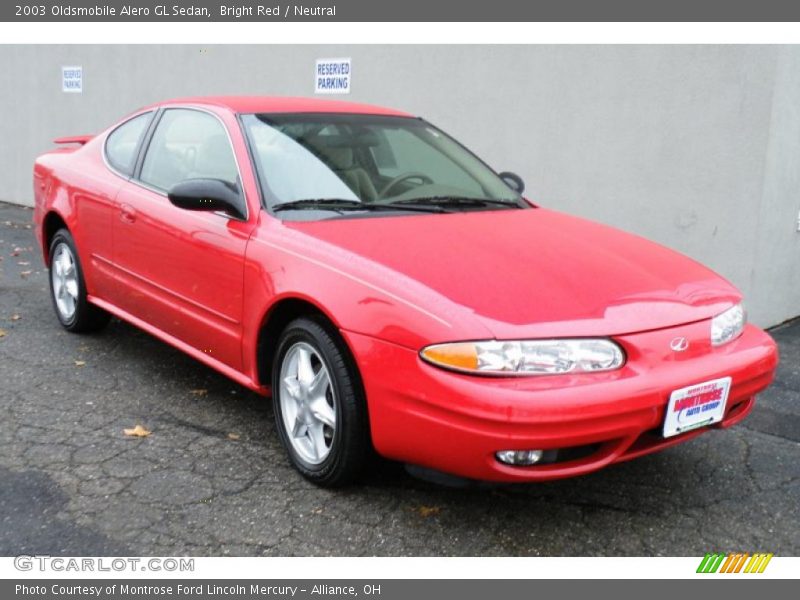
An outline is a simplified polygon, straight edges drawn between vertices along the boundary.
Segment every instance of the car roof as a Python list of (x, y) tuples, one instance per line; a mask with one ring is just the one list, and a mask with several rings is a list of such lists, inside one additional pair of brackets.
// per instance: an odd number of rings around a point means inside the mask
[(393, 109), (366, 104), (343, 101), (314, 98), (292, 97), (246, 96), (208, 96), (206, 97), (190, 97), (173, 99), (157, 103), (155, 107), (175, 104), (208, 105), (226, 108), (236, 113), (345, 113), (401, 116), (408, 117), (413, 115)]

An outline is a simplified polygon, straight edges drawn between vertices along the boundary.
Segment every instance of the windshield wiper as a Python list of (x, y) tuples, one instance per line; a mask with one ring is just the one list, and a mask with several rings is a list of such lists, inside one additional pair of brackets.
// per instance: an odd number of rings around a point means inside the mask
[(361, 209), (362, 203), (355, 200), (331, 198), (319, 198), (315, 199), (311, 198), (279, 203), (271, 208), (276, 212), (286, 210), (298, 210), (319, 208), (342, 209)]
[(413, 211), (430, 213), (431, 212), (446, 212), (441, 206), (417, 206), (412, 203), (401, 206), (386, 204), (377, 204), (348, 199), (328, 198), (318, 198), (316, 199), (304, 199), (280, 203), (272, 207), (273, 211), (317, 209), (338, 211), (342, 210), (357, 211)]
[(506, 201), (495, 199), (470, 197), (468, 196), (454, 196), (440, 195), (438, 196), (432, 196), (400, 200), (387, 203), (388, 206), (395, 205), (417, 204), (422, 205), (435, 205), (443, 207), (474, 206), (503, 206), (509, 208), (523, 208), (516, 201)]

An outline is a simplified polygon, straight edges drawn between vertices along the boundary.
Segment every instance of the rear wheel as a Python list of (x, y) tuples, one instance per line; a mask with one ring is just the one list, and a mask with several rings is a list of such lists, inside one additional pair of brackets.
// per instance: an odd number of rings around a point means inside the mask
[(101, 309), (90, 304), (86, 296), (86, 287), (80, 262), (72, 236), (67, 229), (61, 229), (53, 236), (50, 247), (50, 291), (56, 315), (63, 327), (69, 331), (76, 333), (94, 331), (104, 327), (110, 319), (110, 315)]
[(349, 484), (361, 474), (371, 454), (366, 402), (357, 369), (346, 347), (336, 331), (324, 321), (310, 318), (300, 318), (287, 325), (280, 338), (272, 371), (272, 390), (276, 423), (280, 438), (294, 467), (306, 478), (316, 484), (327, 487), (335, 487)]

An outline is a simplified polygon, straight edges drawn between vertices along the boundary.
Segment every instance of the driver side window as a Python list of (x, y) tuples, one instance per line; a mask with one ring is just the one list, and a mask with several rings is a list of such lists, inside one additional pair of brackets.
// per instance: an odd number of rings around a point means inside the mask
[(189, 179), (206, 178), (217, 179), (237, 184), (238, 172), (232, 148), (227, 134), (221, 122), (213, 116), (204, 112), (188, 109), (170, 109), (165, 111), (158, 124), (148, 147), (142, 167), (140, 178), (142, 182), (161, 190), (167, 191), (176, 184)]

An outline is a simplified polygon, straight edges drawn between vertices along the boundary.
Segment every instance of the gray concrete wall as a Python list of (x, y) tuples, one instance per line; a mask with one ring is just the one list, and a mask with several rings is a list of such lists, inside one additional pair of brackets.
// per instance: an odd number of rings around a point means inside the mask
[[(98, 131), (140, 105), (174, 96), (217, 94), (312, 95), (315, 58), (349, 56), (353, 59), (352, 94), (342, 98), (392, 106), (423, 115), (467, 144), (498, 170), (514, 170), (525, 178), (529, 197), (543, 205), (602, 221), (640, 234), (688, 254), (726, 276), (746, 293), (752, 320), (767, 327), (800, 314), (800, 233), (796, 233), (800, 203), (800, 46), (365, 46), (37, 46), (0, 46), (0, 57), (5, 83), (0, 89), (0, 199), (30, 205), (32, 198), (30, 174), (32, 160), (55, 136)], [(60, 85), (61, 65), (84, 66), (84, 94), (63, 94)]]

